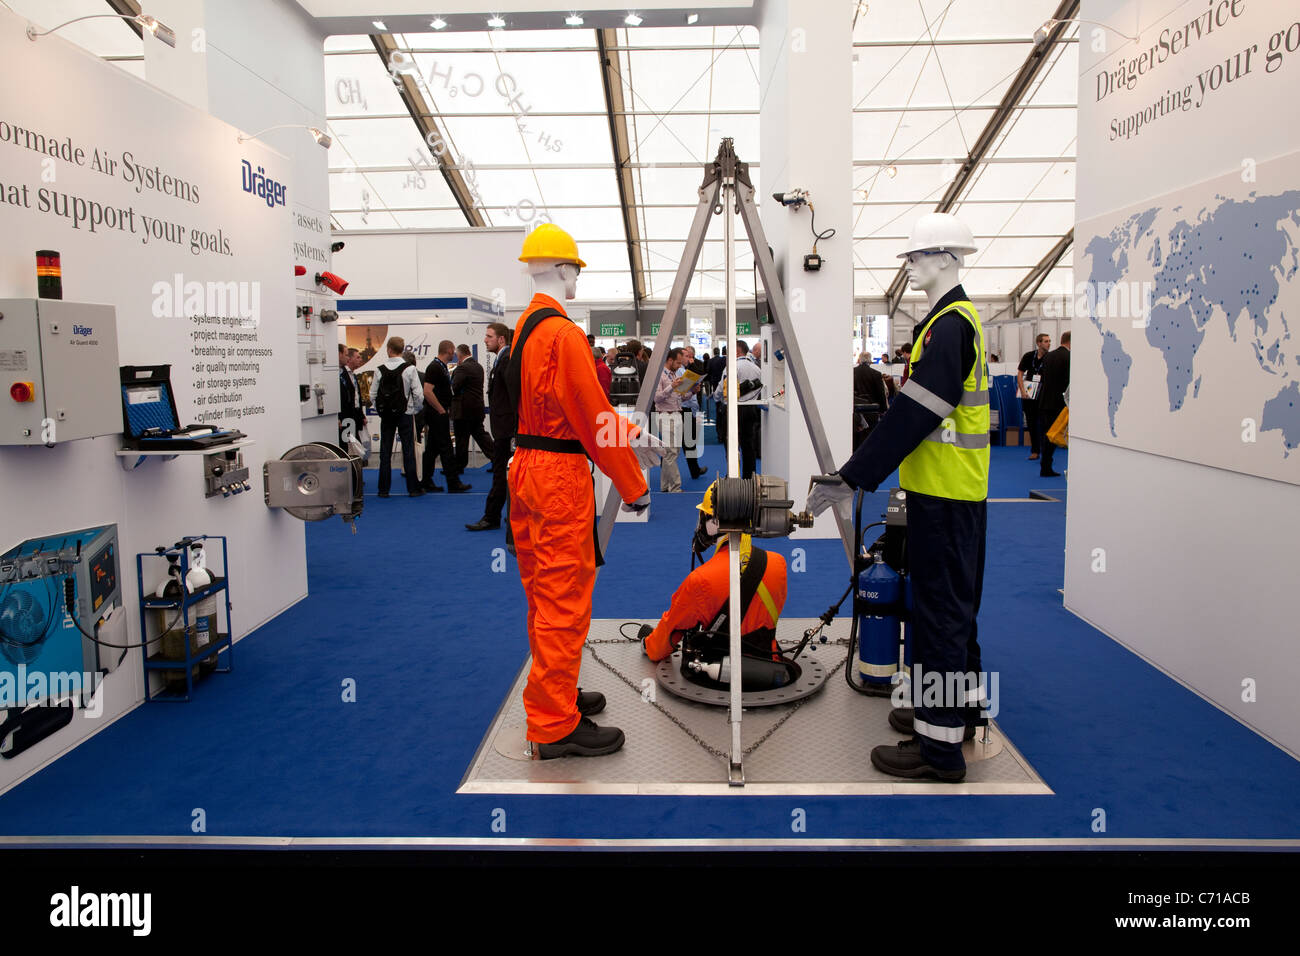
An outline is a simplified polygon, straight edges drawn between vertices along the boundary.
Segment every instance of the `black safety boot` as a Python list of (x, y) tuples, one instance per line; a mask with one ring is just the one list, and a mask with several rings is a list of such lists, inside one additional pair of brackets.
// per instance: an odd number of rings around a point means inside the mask
[(644, 624), (639, 627), (638, 635), (644, 654), (649, 657), (645, 642), (648, 637), (653, 633), (654, 627), (648, 624)]
[(577, 700), (577, 708), (583, 717), (590, 717), (603, 711), (606, 705), (606, 698), (600, 692), (584, 692), (578, 687)]
[(934, 777), (943, 782), (959, 783), (965, 779), (966, 771), (964, 767), (956, 769), (940, 769), (929, 764), (921, 753), (919, 740), (915, 738), (901, 741), (896, 745), (883, 745), (875, 747), (871, 752), (871, 763), (879, 770), (890, 775), (911, 778)]
[(612, 727), (600, 727), (584, 715), (575, 730), (561, 740), (550, 743), (532, 743), (533, 759), (550, 759), (568, 756), (596, 756), (609, 754), (621, 749), (626, 738), (620, 729)]
[[(914, 735), (914, 708), (893, 708), (890, 713), (888, 720), (890, 727), (901, 734), (909, 737)], [(976, 726), (967, 724), (964, 734), (964, 740), (968, 741), (974, 739), (976, 735)]]

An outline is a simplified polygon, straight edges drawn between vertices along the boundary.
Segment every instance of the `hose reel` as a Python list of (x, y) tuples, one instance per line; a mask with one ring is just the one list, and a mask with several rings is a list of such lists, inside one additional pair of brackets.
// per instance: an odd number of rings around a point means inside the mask
[(268, 507), (283, 509), (303, 521), (320, 521), (336, 515), (350, 524), (363, 511), (364, 497), (362, 459), (329, 442), (312, 442), (291, 448), (278, 460), (268, 460), (263, 467), (265, 502)]

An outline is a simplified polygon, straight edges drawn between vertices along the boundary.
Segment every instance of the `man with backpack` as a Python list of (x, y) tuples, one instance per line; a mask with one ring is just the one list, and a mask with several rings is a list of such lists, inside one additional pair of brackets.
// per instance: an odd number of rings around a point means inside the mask
[(405, 345), (404, 339), (394, 335), (387, 342), (387, 361), (380, 365), (372, 379), (370, 398), (380, 418), (381, 432), (378, 496), (384, 498), (389, 497), (392, 478), (391, 473), (392, 448), (395, 435), (400, 439), (403, 457), (403, 468), (409, 497), (419, 497), (425, 493), (419, 486), (415, 455), (414, 418), (424, 400), (415, 366), (406, 362), (403, 357)]

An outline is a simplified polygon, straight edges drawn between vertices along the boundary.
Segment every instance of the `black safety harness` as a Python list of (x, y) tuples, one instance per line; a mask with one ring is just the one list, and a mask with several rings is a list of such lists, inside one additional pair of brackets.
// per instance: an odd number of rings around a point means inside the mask
[[(524, 359), (524, 347), (531, 334), (542, 321), (556, 316), (572, 323), (568, 316), (555, 309), (547, 307), (532, 312), (516, 333), (511, 344), (511, 360), (506, 371), (507, 390), (518, 422), (520, 401), (522, 396), (522, 367)], [(517, 431), (514, 437), (516, 448), (542, 450), (554, 452), (590, 456), (579, 440), (533, 435)], [(599, 540), (598, 517), (593, 519), (593, 536), (596, 566), (603, 566), (604, 562)]]
[[(740, 576), (741, 616), (743, 620), (756, 596), (765, 574), (768, 560), (767, 552), (757, 548), (751, 549), (749, 561)], [(770, 659), (772, 642), (776, 632), (773, 627), (756, 629), (742, 635), (742, 642), (745, 651)], [(720, 636), (729, 639), (729, 616), (730, 602), (729, 597), (723, 604), (711, 623), (704, 631), (704, 637), (713, 639)]]

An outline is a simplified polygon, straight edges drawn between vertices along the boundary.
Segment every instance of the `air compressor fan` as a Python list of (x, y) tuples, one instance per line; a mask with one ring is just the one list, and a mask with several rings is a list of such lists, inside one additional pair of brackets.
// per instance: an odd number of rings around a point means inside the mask
[(46, 612), (28, 590), (14, 590), (0, 604), (0, 633), (4, 639), (0, 646), (6, 658), (13, 664), (31, 663), (40, 656), (48, 621)]
[(312, 442), (292, 448), (276, 462), (268, 461), (264, 466), (264, 482), (266, 490), (266, 502), (269, 507), (281, 507), (293, 516), (305, 521), (319, 521), (338, 515), (348, 522), (361, 513), (363, 505), (363, 473), (361, 460), (335, 445), (325, 442)]

